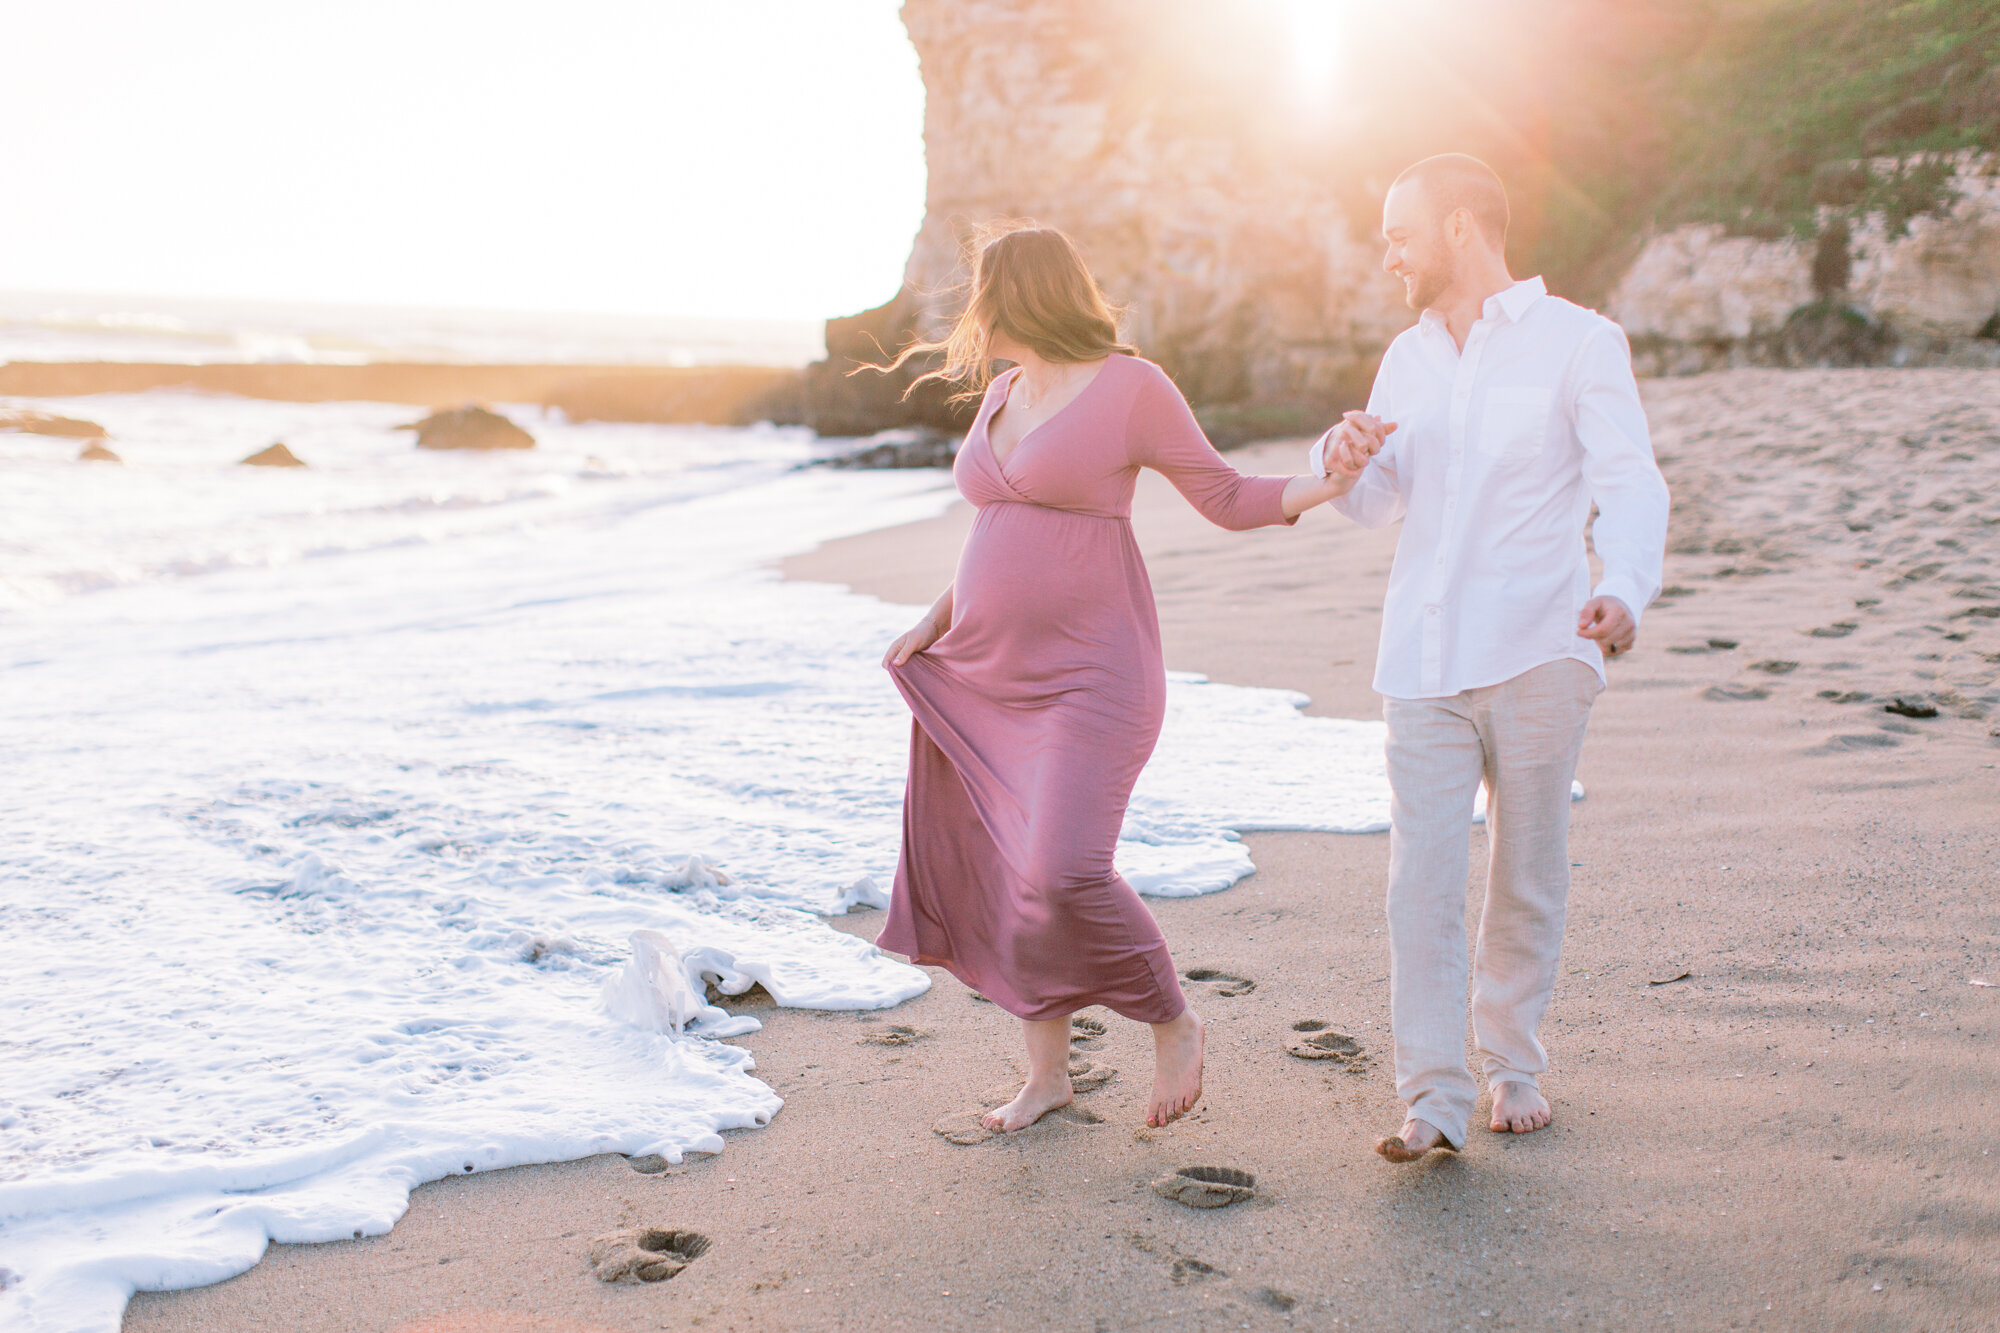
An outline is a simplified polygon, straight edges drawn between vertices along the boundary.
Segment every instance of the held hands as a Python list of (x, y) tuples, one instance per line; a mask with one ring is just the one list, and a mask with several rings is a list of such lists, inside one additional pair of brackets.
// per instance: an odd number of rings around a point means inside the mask
[(1581, 609), (1578, 624), (1578, 634), (1596, 641), (1605, 657), (1610, 658), (1629, 652), (1636, 638), (1636, 623), (1624, 601), (1614, 597), (1601, 596), (1590, 599)]
[(1397, 429), (1397, 423), (1385, 422), (1362, 411), (1347, 411), (1339, 425), (1335, 427), (1328, 442), (1324, 455), (1329, 481), (1339, 477), (1345, 480), (1344, 493), (1367, 467), (1370, 460), (1385, 446), (1387, 437)]
[(886, 668), (901, 667), (912, 657), (928, 649), (943, 634), (932, 615), (926, 615), (917, 625), (894, 640), (885, 654), (882, 665)]
[(1372, 458), (1381, 450), (1388, 434), (1396, 429), (1396, 423), (1383, 423), (1363, 412), (1350, 411), (1327, 436), (1323, 457), (1326, 475), (1321, 477), (1308, 474), (1294, 477), (1287, 484), (1281, 503), (1285, 517), (1291, 518), (1350, 491)]

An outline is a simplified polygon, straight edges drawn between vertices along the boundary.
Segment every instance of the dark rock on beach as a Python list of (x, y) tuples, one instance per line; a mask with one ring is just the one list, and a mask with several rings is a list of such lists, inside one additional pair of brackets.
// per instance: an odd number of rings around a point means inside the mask
[(418, 448), (438, 450), (502, 450), (535, 448), (535, 441), (529, 433), (501, 415), (479, 406), (470, 404), (459, 408), (438, 410), (420, 421), (400, 428), (416, 430)]
[(1794, 368), (1809, 367), (1847, 368), (1885, 364), (1895, 350), (1896, 339), (1888, 328), (1857, 307), (1835, 299), (1824, 299), (1794, 310), (1787, 319), (1780, 334), (1781, 364)]
[(103, 444), (102, 440), (93, 440), (84, 446), (78, 456), (79, 461), (122, 463), (122, 458)]
[(880, 432), (860, 442), (852, 451), (839, 453), (820, 461), (823, 466), (852, 469), (947, 467), (952, 464), (960, 440), (959, 436), (928, 428), (912, 428)]
[(268, 447), (241, 460), (241, 465), (264, 467), (301, 468), (308, 466), (301, 460), (282, 442), (275, 442)]

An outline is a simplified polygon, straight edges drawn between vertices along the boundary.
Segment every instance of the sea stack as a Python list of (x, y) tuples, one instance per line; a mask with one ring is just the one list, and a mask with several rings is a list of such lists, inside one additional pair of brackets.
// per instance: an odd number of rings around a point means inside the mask
[(102, 425), (87, 420), (68, 418), (29, 409), (0, 410), (0, 430), (61, 437), (102, 439), (109, 435)]
[(86, 444), (78, 456), (79, 461), (122, 463), (122, 458), (106, 446), (100, 438)]
[(401, 428), (418, 431), (417, 446), (424, 449), (449, 450), (498, 450), (535, 448), (535, 441), (530, 434), (503, 416), (475, 404), (436, 411), (423, 420)]
[(302, 468), (308, 466), (289, 450), (288, 446), (282, 442), (275, 442), (268, 447), (241, 460), (241, 465), (265, 467)]

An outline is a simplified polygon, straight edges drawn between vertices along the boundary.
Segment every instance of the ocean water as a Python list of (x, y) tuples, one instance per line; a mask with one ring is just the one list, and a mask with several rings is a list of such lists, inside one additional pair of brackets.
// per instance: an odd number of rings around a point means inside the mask
[(510, 364), (520, 363), (689, 365), (710, 364), (802, 365), (824, 355), (822, 326), (810, 321), (681, 318), (556, 312), (390, 308), (309, 303), (68, 293), (0, 292), (0, 361), (283, 362), (350, 364), (391, 361)]
[[(930, 977), (827, 925), (825, 915), (882, 905), (894, 869), (908, 716), (877, 660), (914, 611), (774, 574), (772, 561), (822, 540), (936, 514), (954, 497), (944, 473), (799, 469), (821, 446), (801, 430), (584, 424), (511, 409), (542, 443), (532, 452), (474, 456), (416, 451), (396, 405), (278, 403), (159, 393), (71, 402), (6, 400), (103, 422), (126, 465), (76, 463), (76, 440), (0, 435), (0, 1012), (0, 1326), (42, 1333), (116, 1329), (129, 1292), (216, 1282), (255, 1263), (268, 1241), (324, 1241), (388, 1231), (415, 1185), (444, 1175), (608, 1152), (706, 1153), (780, 1113), (780, 1099), (755, 1077), (756, 1022), (708, 1000), (762, 985), (781, 1005), (886, 1009), (926, 990)], [(1173, 677), (1164, 739), (1136, 794), (1118, 861), (1144, 893), (1219, 891), (1252, 869), (1236, 830), (1386, 828), (1380, 723), (1304, 717), (1299, 696)], [(235, 461), (282, 437), (310, 468), (248, 469)]]

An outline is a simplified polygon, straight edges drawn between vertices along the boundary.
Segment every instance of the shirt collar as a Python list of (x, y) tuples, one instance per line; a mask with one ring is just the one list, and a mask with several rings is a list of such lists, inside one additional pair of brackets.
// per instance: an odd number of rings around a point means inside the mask
[[(1510, 322), (1519, 322), (1533, 303), (1548, 293), (1543, 277), (1537, 276), (1516, 283), (1487, 299), (1482, 309), (1482, 318), (1491, 319), (1503, 313)], [(1426, 308), (1420, 315), (1419, 326), (1442, 331), (1445, 326), (1444, 317), (1434, 309)]]
[(1544, 280), (1539, 276), (1517, 282), (1487, 300), (1482, 312), (1485, 317), (1491, 318), (1496, 312), (1504, 312), (1509, 321), (1518, 323), (1535, 301), (1547, 294)]

